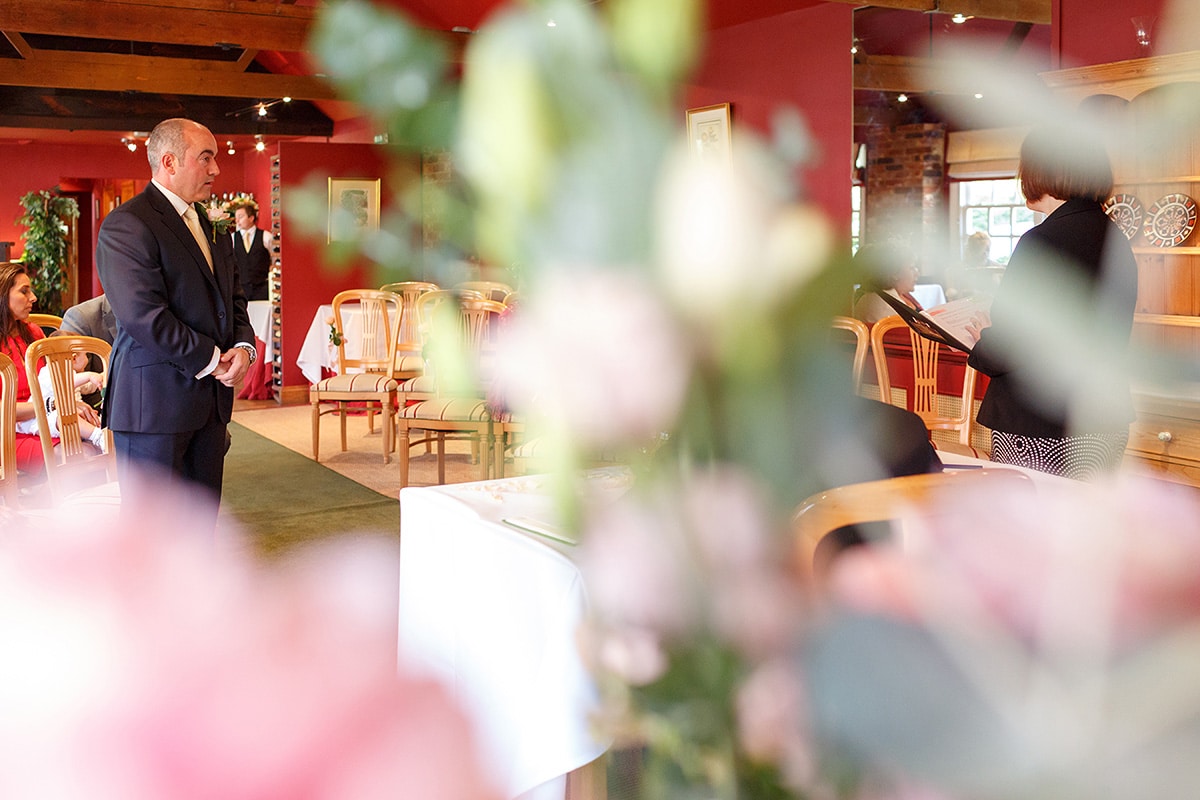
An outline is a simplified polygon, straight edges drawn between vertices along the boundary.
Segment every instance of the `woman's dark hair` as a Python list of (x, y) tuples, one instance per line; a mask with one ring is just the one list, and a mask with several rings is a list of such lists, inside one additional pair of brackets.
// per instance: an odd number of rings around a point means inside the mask
[(20, 323), (13, 314), (9, 302), (9, 295), (20, 275), (29, 275), (25, 264), (18, 262), (0, 262), (0, 338), (7, 338), (18, 335), (27, 345), (35, 339), (28, 325)]
[(867, 243), (860, 246), (854, 255), (855, 281), (862, 283), (867, 291), (892, 289), (904, 276), (904, 272), (915, 265), (915, 252), (901, 241), (889, 239), (882, 242)]
[(1035, 201), (1046, 195), (1062, 200), (1085, 199), (1102, 202), (1111, 194), (1113, 186), (1112, 168), (1106, 149), (1100, 140), (1075, 128), (1059, 127), (1035, 129), (1027, 136), (1021, 147), (1018, 174), (1023, 195), (1030, 201)]

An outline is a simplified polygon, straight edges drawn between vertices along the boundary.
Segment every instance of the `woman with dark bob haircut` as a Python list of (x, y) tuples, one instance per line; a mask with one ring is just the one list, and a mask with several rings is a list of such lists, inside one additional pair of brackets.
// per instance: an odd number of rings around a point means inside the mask
[[(992, 460), (1086, 480), (1120, 466), (1134, 413), (1128, 383), (1121, 370), (1131, 332), (1137, 292), (1137, 266), (1128, 241), (1103, 210), (1102, 203), (1112, 192), (1112, 172), (1105, 146), (1076, 129), (1050, 128), (1032, 131), (1020, 151), (1019, 179), (1027, 207), (1047, 217), (1023, 235), (1014, 250), (991, 309), (991, 327), (984, 329), (967, 362), (991, 378), (977, 420), (992, 430)], [(1053, 379), (1035, 359), (1058, 344), (1052, 340), (1032, 347), (1026, 330), (1030, 327), (1029, 307), (1052, 291), (1069, 293), (1062, 303), (1064, 314), (1077, 307), (1080, 315), (1073, 327), (1099, 349), (1100, 356), (1078, 365), (1083, 376), (1105, 375), (1105, 391), (1082, 387), (1088, 380)]]
[[(42, 329), (28, 321), (36, 299), (25, 265), (17, 262), (0, 262), (0, 351), (12, 359), (17, 370), (16, 417), (18, 421), (35, 418), (35, 412), (25, 366), (25, 354), (29, 345), (37, 339), (44, 338)], [(16, 464), (18, 471), (29, 476), (40, 475), (44, 472), (44, 457), (38, 434), (16, 433)]]

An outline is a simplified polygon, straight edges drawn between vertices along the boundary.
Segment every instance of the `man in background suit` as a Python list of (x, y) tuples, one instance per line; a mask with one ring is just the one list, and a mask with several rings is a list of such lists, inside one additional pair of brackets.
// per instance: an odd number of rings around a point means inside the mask
[[(116, 336), (116, 320), (106, 296), (103, 294), (66, 309), (63, 314), (60, 331), (67, 332), (98, 338), (112, 345)], [(85, 402), (97, 410), (101, 409), (103, 396), (101, 390), (82, 396)], [(101, 373), (104, 367), (101, 358), (91, 353), (88, 357), (88, 370)]]
[(116, 320), (106, 295), (102, 294), (96, 297), (66, 309), (63, 314), (61, 329), (74, 333), (99, 338), (113, 345), (116, 337)]
[(155, 127), (146, 143), (153, 179), (142, 193), (107, 215), (99, 231), (96, 259), (101, 280), (118, 323), (103, 414), (104, 424), (112, 430), (121, 473), (123, 503), (129, 508), (154, 499), (164, 480), (203, 490), (205, 511), (215, 522), (222, 484), (227, 425), (231, 418), (234, 388), (255, 356), (254, 338), (228, 235), (217, 235), (199, 204), (209, 199), (218, 173), (216, 140), (206, 127), (188, 119), (168, 119)]
[(253, 199), (243, 198), (232, 203), (237, 228), (232, 235), (233, 249), (241, 278), (242, 287), (247, 300), (269, 300), (269, 276), (271, 261), (272, 234), (257, 227), (258, 205)]

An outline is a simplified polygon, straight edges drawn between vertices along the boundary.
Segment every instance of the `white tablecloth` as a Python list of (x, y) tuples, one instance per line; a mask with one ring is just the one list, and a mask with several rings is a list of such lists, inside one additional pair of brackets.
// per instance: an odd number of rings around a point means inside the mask
[(248, 301), (248, 312), (255, 336), (265, 344), (264, 361), (269, 362), (273, 360), (274, 348), (274, 342), (271, 333), (272, 302), (261, 301)]
[[(433, 675), (445, 683), (473, 718), (487, 765), (509, 797), (563, 797), (564, 775), (601, 757), (609, 744), (592, 738), (587, 719), (598, 701), (594, 684), (579, 659), (575, 636), (587, 602), (581, 575), (569, 556), (572, 548), (513, 530), (499, 522), (502, 518), (523, 516), (541, 520), (555, 519), (542, 477), (525, 477), (438, 487), (409, 487), (401, 490), (401, 550), (399, 616), (399, 656), (404, 666)], [(617, 489), (618, 472), (592, 472), (592, 481)]]
[[(332, 304), (319, 306), (307, 333), (296, 361), (306, 379), (313, 384), (320, 382), (322, 375), (322, 367), (337, 372), (339, 363), (338, 348), (329, 340), (330, 328), (330, 321), (333, 317)], [(342, 306), (344, 330), (344, 349), (348, 358), (357, 358), (360, 354), (361, 323), (362, 317), (360, 310), (355, 306)]]

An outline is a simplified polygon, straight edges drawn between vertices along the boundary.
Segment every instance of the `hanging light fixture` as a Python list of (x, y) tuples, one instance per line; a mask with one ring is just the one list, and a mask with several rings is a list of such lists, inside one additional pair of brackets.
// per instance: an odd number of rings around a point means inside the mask
[(121, 137), (121, 143), (125, 145), (127, 149), (131, 152), (136, 152), (138, 145), (136, 139), (129, 137)]
[(230, 140), (226, 142), (227, 148), (227, 153), (232, 156), (236, 154), (236, 150), (233, 142)]
[(259, 152), (264, 152), (266, 146), (262, 138), (262, 134), (255, 134), (255, 150)]

